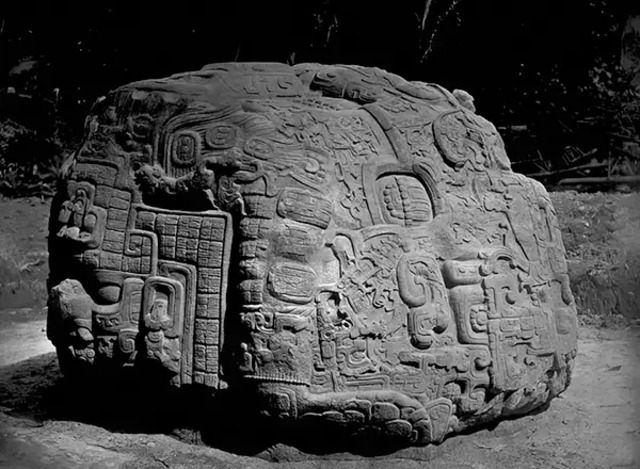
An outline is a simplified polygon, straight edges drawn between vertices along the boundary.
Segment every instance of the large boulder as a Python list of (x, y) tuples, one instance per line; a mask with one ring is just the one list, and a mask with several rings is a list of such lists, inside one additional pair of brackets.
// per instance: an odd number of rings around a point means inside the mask
[(409, 444), (437, 443), (449, 434), (504, 417), (527, 413), (562, 392), (568, 385), (576, 351), (576, 307), (569, 286), (563, 245), (554, 209), (543, 186), (513, 171), (496, 127), (475, 113), (471, 96), (461, 91), (451, 93), (437, 85), (408, 81), (379, 69), (349, 66), (230, 63), (205, 66), (202, 70), (123, 86), (97, 102), (86, 122), (86, 141), (73, 157), (52, 209), (50, 247), (51, 271), (50, 336), (65, 363), (83, 362), (76, 370), (128, 367), (155, 370), (174, 386), (238, 391), (250, 397), (264, 416), (296, 425), (319, 423), (333, 425), (351, 436), (366, 433)]

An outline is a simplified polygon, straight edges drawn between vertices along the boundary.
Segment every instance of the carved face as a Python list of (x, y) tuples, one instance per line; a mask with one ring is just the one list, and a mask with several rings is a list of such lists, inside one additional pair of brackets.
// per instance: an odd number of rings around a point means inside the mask
[[(281, 418), (341, 421), (351, 427), (374, 426), (384, 433), (415, 443), (436, 442), (474, 422), (534, 408), (563, 390), (576, 348), (575, 313), (557, 221), (546, 192), (540, 184), (512, 172), (501, 139), (491, 124), (459, 103), (453, 95), (436, 86), (410, 82), (376, 69), (298, 65), (223, 64), (206, 67), (202, 72), (123, 87), (98, 104), (88, 123), (88, 137), (66, 179), (67, 185), (53, 209), (50, 320), (50, 335), (64, 357), (93, 362), (95, 355), (123, 364), (154, 363), (177, 385), (197, 384), (213, 388), (251, 386), (265, 413)], [(79, 326), (73, 317), (90, 318), (90, 336), (79, 342), (70, 338)]]

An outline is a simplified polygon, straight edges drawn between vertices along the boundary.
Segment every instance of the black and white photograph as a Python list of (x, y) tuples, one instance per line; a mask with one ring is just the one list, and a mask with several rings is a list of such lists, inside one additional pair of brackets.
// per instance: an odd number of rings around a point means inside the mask
[(153, 1), (6, 0), (0, 4), (0, 469), (216, 469), (220, 468), (353, 469), (640, 469), (640, 2), (625, 0), (407, 0)]

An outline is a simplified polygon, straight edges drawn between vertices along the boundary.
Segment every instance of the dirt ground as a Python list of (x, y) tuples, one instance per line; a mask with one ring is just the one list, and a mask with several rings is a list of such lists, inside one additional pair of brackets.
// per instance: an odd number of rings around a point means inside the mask
[(551, 198), (557, 212), (567, 256), (571, 285), (583, 323), (601, 326), (640, 320), (640, 193), (623, 194), (619, 193), (579, 193), (568, 191), (551, 193)]
[[(189, 434), (163, 434), (157, 431), (139, 432), (137, 419), (146, 417), (144, 409), (129, 411), (128, 422), (114, 429), (116, 417), (109, 421), (77, 410), (75, 393), (92, 394), (91, 388), (70, 390), (63, 385), (54, 352), (39, 354), (25, 360), (26, 353), (14, 356), (13, 363), (5, 363), (0, 372), (0, 468), (218, 468), (237, 467), (258, 468), (276, 465), (286, 468), (314, 468), (318, 467), (351, 468), (421, 467), (457, 469), (524, 468), (640, 468), (640, 397), (636, 391), (640, 385), (639, 348), (640, 328), (599, 329), (582, 326), (578, 357), (571, 387), (544, 411), (514, 420), (501, 422), (494, 428), (450, 438), (438, 447), (406, 448), (393, 453), (367, 457), (348, 453), (321, 455), (309, 454), (284, 444), (271, 445), (252, 455), (238, 455), (212, 447), (188, 444)], [(144, 396), (126, 396), (141, 407), (145, 406)], [(20, 337), (10, 340), (9, 347), (21, 348)], [(36, 333), (42, 325), (36, 322), (31, 329)], [(117, 399), (111, 405), (128, 407)], [(256, 446), (256, 442), (247, 441), (247, 446)], [(100, 400), (89, 401), (100, 407)]]
[[(0, 200), (0, 406), (0, 468), (185, 468), (268, 467), (300, 468), (333, 467), (337, 468), (418, 467), (457, 469), (528, 468), (640, 468), (640, 337), (640, 194), (581, 194), (567, 192), (551, 194), (558, 213), (568, 257), (572, 286), (580, 308), (580, 340), (573, 380), (568, 390), (542, 411), (471, 433), (450, 438), (437, 447), (409, 448), (368, 457), (351, 453), (311, 454), (285, 444), (260, 444), (261, 435), (252, 428), (240, 428), (240, 436), (247, 450), (232, 452), (210, 440), (207, 447), (194, 431), (173, 431), (154, 422), (163, 420), (164, 407), (151, 408), (149, 397), (134, 388), (119, 389), (106, 397), (90, 387), (70, 388), (61, 377), (54, 351), (45, 336), (47, 255), (46, 250), (46, 227), (49, 203), (38, 199)], [(86, 405), (105, 412), (86, 412)], [(216, 413), (207, 416), (215, 425)]]
[(21, 199), (0, 199), (0, 311), (5, 311), (0, 316), (0, 324), (7, 312), (11, 313), (22, 309), (20, 317), (24, 319), (34, 319), (41, 314), (41, 310), (46, 302), (46, 280), (48, 272), (47, 235), (50, 200), (37, 198)]

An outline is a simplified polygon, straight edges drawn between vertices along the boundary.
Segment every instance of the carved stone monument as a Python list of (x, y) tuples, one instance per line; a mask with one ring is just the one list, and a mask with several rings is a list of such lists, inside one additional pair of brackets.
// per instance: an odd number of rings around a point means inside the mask
[(475, 113), (470, 95), (431, 84), (411, 82), (373, 67), (229, 63), (208, 65), (203, 70), (124, 85), (96, 103), (86, 122), (86, 141), (69, 162), (52, 210), (50, 226), (50, 291), (48, 332), (66, 374), (128, 367), (151, 370), (178, 387), (197, 386), (216, 391), (228, 388), (250, 393), (264, 416), (292, 422), (332, 422), (354, 435), (366, 430), (413, 445), (437, 443), (448, 435), (482, 423), (528, 412), (561, 393), (568, 385), (576, 351), (576, 310), (568, 279), (564, 251), (554, 209), (542, 185), (513, 171), (496, 127)]

